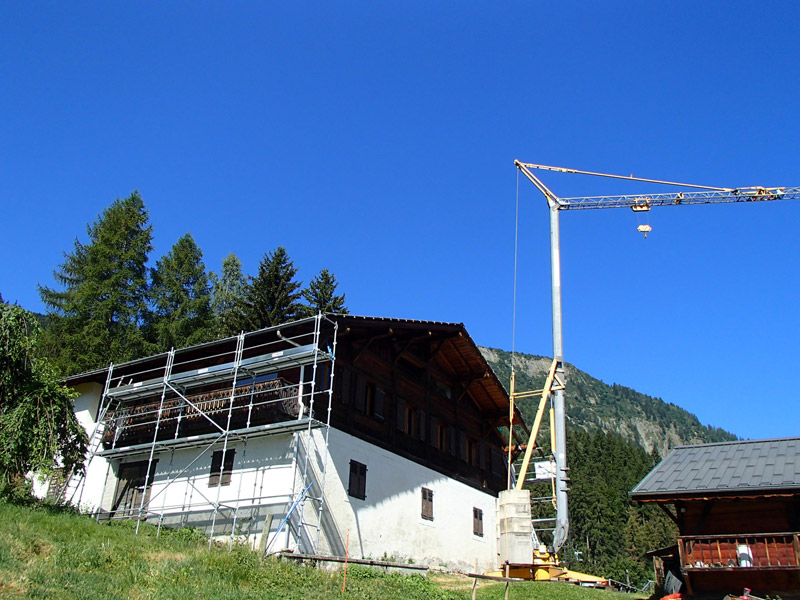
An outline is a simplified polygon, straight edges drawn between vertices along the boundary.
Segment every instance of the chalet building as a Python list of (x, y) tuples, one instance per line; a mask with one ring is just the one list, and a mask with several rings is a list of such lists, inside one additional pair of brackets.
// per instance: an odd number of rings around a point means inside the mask
[(728, 442), (676, 448), (635, 487), (631, 494), (635, 501), (657, 503), (676, 523), (679, 530), (677, 546), (658, 553), (664, 568), (683, 580), (685, 593), (699, 597), (708, 596), (720, 598), (727, 594), (741, 594), (746, 587), (756, 596), (779, 596), (785, 600), (800, 597), (800, 438)]
[[(495, 504), (497, 495), (506, 485), (505, 448), (509, 423), (509, 397), (462, 324), (327, 314), (72, 376), (66, 384), (80, 392), (74, 411), (91, 437), (85, 476), (67, 476), (48, 491), (104, 518), (133, 518), (162, 526), (196, 526), (215, 538), (225, 535), (270, 553), (287, 549), (304, 554), (345, 556), (378, 559), (485, 570), (498, 567)], [(526, 429), (517, 411), (513, 423)]]

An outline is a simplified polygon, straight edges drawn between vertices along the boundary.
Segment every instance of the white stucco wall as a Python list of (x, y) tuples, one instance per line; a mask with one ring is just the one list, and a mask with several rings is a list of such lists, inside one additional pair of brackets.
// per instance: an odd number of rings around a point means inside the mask
[[(496, 569), (497, 555), (495, 497), (336, 429), (330, 430), (322, 525), (317, 545), (317, 503), (311, 497), (319, 495), (325, 458), (324, 429), (315, 429), (312, 444), (304, 439), (295, 469), (292, 434), (279, 434), (248, 439), (247, 444), (230, 437), (228, 446), (236, 451), (230, 485), (212, 487), (208, 485), (213, 451), (222, 449), (221, 445), (158, 451), (153, 457), (158, 460), (150, 493), (148, 520), (171, 526), (191, 525), (208, 531), (213, 519), (215, 535), (229, 535), (234, 527), (236, 535), (263, 549), (269, 541), (271, 552), (287, 547), (300, 552), (343, 555), (347, 544), (350, 556), (447, 567), (468, 571)], [(119, 463), (148, 460), (147, 453), (109, 461), (96, 456), (90, 467), (82, 502), (84, 508), (111, 510), (115, 496)], [(299, 494), (304, 486), (301, 477), (308, 447), (309, 481), (315, 482), (303, 507), (292, 516), (293, 527), (306, 523), (304, 536), (275, 535), (286, 513), (292, 493)], [(348, 496), (350, 460), (367, 465), (365, 500)], [(421, 487), (433, 490), (433, 521), (421, 518)], [(473, 535), (473, 506), (483, 511), (483, 537)], [(87, 392), (76, 403), (76, 410), (91, 412), (93, 398)], [(262, 541), (262, 532), (267, 524), (271, 535)], [(213, 506), (218, 502), (222, 509), (214, 519)], [(232, 521), (234, 507), (238, 509), (236, 526)]]
[[(442, 565), (467, 571), (485, 571), (496, 567), (496, 549), (495, 497), (338, 430), (330, 429), (331, 460), (328, 465), (326, 500), (343, 540), (349, 535), (349, 552), (353, 557), (381, 559), (384, 555), (400, 562), (410, 559), (419, 564)], [(347, 495), (351, 459), (367, 465), (366, 498), (362, 500)], [(433, 521), (426, 520), (421, 517), (421, 487), (433, 490)], [(483, 537), (473, 536), (473, 507), (483, 510)], [(314, 435), (321, 436), (322, 430)]]

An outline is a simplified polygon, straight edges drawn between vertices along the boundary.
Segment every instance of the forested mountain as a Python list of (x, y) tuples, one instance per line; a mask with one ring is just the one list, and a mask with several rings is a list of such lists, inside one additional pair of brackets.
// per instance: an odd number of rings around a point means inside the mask
[[(736, 440), (736, 436), (722, 429), (702, 425), (696, 416), (677, 406), (617, 384), (609, 385), (567, 363), (566, 414), (568, 427), (589, 432), (597, 431), (612, 432), (650, 452), (654, 450), (663, 457), (669, 449), (677, 445)], [(552, 359), (538, 356), (516, 353), (514, 357), (517, 391), (542, 389)], [(480, 347), (482, 353), (503, 384), (508, 387), (510, 379), (512, 355), (508, 351)], [(538, 402), (537, 398), (520, 401), (520, 409), (527, 423), (533, 422)]]

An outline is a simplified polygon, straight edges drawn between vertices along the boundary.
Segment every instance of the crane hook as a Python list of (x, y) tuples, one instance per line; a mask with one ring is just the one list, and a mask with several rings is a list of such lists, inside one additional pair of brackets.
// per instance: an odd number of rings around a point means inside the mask
[(646, 224), (642, 224), (637, 227), (637, 231), (638, 231), (644, 235), (644, 240), (645, 238), (646, 240), (648, 233), (652, 231), (652, 227), (650, 225)]

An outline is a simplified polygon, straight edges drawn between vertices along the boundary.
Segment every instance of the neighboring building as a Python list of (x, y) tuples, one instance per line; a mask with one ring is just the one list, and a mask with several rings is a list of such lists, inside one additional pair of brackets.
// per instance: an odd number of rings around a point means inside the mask
[(678, 524), (679, 534), (676, 547), (659, 552), (664, 569), (683, 579), (686, 591), (691, 595), (721, 597), (726, 594), (740, 594), (744, 588), (750, 588), (754, 594), (761, 597), (778, 595), (785, 600), (800, 596), (800, 438), (730, 442), (677, 447), (635, 487), (630, 496), (636, 501), (657, 503)]
[[(495, 504), (498, 492), (506, 487), (506, 462), (504, 457), (509, 421), (509, 397), (461, 323), (457, 324), (328, 314), (69, 377), (66, 384), (81, 392), (75, 403), (76, 414), (89, 433), (91, 454), (85, 478), (71, 477), (62, 488), (49, 490), (104, 518), (137, 518), (168, 526), (192, 525), (214, 536), (229, 535), (270, 553), (287, 547), (300, 553), (343, 556), (349, 539), (349, 556), (449, 566), (469, 570), (498, 567)], [(518, 411), (513, 422), (525, 429)]]

